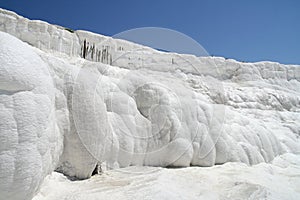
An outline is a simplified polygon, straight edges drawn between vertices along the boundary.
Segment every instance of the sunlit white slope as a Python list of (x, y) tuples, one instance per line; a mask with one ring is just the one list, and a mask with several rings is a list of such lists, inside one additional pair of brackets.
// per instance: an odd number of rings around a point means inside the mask
[(35, 53), (31, 46), (22, 42), (6, 33), (0, 32), (0, 116), (1, 114), (0, 126), (0, 199), (30, 199), (46, 175), (54, 170), (59, 160), (59, 157), (63, 149), (63, 136), (59, 128), (56, 116), (55, 97), (55, 89), (53, 81), (46, 63)]
[[(209, 166), (231, 162), (240, 162), (249, 165), (272, 161), (276, 156), (286, 153), (300, 153), (299, 137), (300, 133), (300, 67), (295, 65), (284, 65), (272, 62), (244, 63), (222, 58), (201, 57), (161, 52), (122, 40), (118, 40), (84, 31), (71, 32), (63, 28), (39, 21), (31, 21), (11, 12), (0, 9), (0, 40), (0, 115), (2, 115), (0, 125), (0, 198), (29, 199), (36, 193), (45, 176), (55, 170), (71, 177), (82, 179), (89, 178), (98, 163), (110, 170), (135, 165), (158, 166)], [(82, 46), (84, 41), (95, 44), (96, 52), (102, 52), (100, 57), (90, 52), (83, 57)]]
[(144, 199), (159, 200), (163, 199), (186, 200), (213, 199), (220, 200), (230, 199), (234, 200), (247, 199), (255, 200), (259, 199), (278, 200), (298, 200), (300, 197), (300, 190), (299, 192), (300, 181), (299, 177), (300, 173), (299, 167), (300, 163), (300, 157), (292, 154), (286, 154), (275, 159), (272, 164), (263, 163), (250, 167), (240, 163), (228, 163), (221, 165), (205, 168), (194, 167), (179, 169), (171, 169), (144, 167), (133, 167), (116, 170), (108, 171), (101, 175), (97, 175), (88, 180), (80, 181), (71, 181), (61, 174), (55, 172), (48, 176), (43, 184), (39, 193), (33, 200), (59, 200), (61, 199), (70, 200), (74, 199), (79, 200), (91, 199), (89, 200), (106, 199)]

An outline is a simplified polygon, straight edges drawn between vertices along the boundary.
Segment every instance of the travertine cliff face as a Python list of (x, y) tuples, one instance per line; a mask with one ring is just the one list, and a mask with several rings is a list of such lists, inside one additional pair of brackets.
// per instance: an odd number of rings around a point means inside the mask
[(31, 199), (38, 189), (45, 176), (54, 170), (82, 179), (90, 177), (97, 164), (105, 164), (108, 169), (136, 165), (163, 166), (209, 166), (233, 161), (242, 162), (250, 165), (273, 160), (275, 156), (288, 152), (300, 152), (299, 136), (300, 132), (300, 66), (285, 65), (270, 62), (244, 63), (218, 58), (205, 57), (201, 58), (193, 56), (159, 52), (147, 47), (83, 31), (71, 32), (63, 28), (39, 21), (32, 21), (5, 10), (0, 10), (0, 68), (0, 195), (0, 199)]

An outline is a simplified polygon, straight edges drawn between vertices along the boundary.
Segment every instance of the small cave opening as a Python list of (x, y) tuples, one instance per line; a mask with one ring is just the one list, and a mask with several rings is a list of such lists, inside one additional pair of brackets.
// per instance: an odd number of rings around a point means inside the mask
[(92, 173), (92, 176), (97, 175), (99, 175), (103, 173), (102, 168), (100, 164), (97, 164), (95, 167), (95, 168)]

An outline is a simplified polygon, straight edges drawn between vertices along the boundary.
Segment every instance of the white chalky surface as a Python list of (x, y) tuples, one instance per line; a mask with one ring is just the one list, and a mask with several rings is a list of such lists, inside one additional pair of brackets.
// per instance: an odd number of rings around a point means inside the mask
[[(83, 191), (79, 199), (99, 198), (89, 193), (92, 186), (83, 184), (95, 181), (96, 194), (104, 198), (112, 198), (110, 190), (124, 199), (131, 199), (130, 195), (125, 195), (124, 191), (131, 192), (133, 196), (139, 199), (143, 193), (135, 194), (133, 185), (115, 193), (115, 189), (131, 183), (139, 184), (148, 199), (195, 199), (200, 195), (201, 197), (225, 199), (229, 194), (242, 199), (258, 195), (272, 199), (280, 193), (283, 199), (299, 199), (299, 190), (287, 184), (299, 184), (299, 162), (294, 163), (293, 159), (300, 159), (295, 155), (300, 153), (300, 68), (296, 65), (284, 65), (272, 62), (242, 63), (230, 59), (206, 57), (199, 58), (194, 56), (159, 52), (150, 48), (84, 31), (69, 32), (63, 28), (40, 21), (30, 21), (12, 12), (0, 9), (0, 194), (0, 199), (31, 199), (38, 192), (45, 177), (52, 173), (44, 184), (37, 198), (54, 199), (63, 199), (62, 193), (54, 193), (56, 185), (62, 184), (68, 195), (78, 187)], [(204, 166), (209, 168), (161, 169), (153, 174), (155, 180), (148, 191), (148, 180), (153, 176), (145, 174), (139, 183), (136, 176), (129, 175), (124, 177), (116, 171), (107, 172), (104, 176), (90, 179), (78, 183), (69, 181), (53, 170), (61, 172), (68, 176), (83, 179), (89, 178), (99, 162), (108, 169), (115, 169), (133, 166), (181, 167), (196, 166)], [(82, 58), (82, 44), (85, 39), (90, 45), (95, 44), (94, 51), (87, 52), (86, 59)], [(283, 168), (270, 163), (276, 157), (288, 153), (288, 157), (279, 158), (281, 164), (287, 158), (287, 165)], [(110, 174), (117, 180), (106, 193), (105, 177), (110, 179)], [(271, 182), (255, 185), (253, 181), (263, 180), (261, 176), (270, 176)], [(235, 170), (233, 177), (240, 175), (246, 179), (241, 181), (225, 174)], [(156, 192), (165, 181), (165, 192)], [(198, 175), (197, 181), (202, 181), (202, 175), (208, 183), (193, 182)], [(277, 184), (283, 184), (282, 190), (276, 190)], [(221, 173), (225, 173), (220, 180), (215, 180)], [(211, 167), (215, 164), (226, 165)], [(274, 181), (270, 191), (268, 187)], [(143, 167), (137, 169), (149, 170)], [(49, 194), (45, 192), (49, 187)]]

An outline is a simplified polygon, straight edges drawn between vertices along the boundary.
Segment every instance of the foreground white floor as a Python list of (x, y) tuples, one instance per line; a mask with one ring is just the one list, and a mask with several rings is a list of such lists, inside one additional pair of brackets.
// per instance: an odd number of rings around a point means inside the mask
[(194, 199), (258, 199), (300, 199), (300, 155), (286, 154), (275, 159), (272, 164), (263, 163), (250, 167), (241, 163), (228, 163), (227, 164), (204, 168), (198, 167), (172, 169), (145, 167), (131, 167), (119, 170), (108, 171), (101, 175), (94, 176), (90, 179), (81, 181), (72, 181), (68, 179), (62, 174), (54, 172), (48, 176), (43, 184), (40, 192), (33, 200), (80, 200), (87, 199), (91, 200), (106, 199), (175, 199), (181, 200), (185, 199), (189, 200)]

